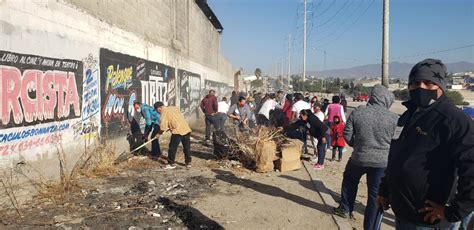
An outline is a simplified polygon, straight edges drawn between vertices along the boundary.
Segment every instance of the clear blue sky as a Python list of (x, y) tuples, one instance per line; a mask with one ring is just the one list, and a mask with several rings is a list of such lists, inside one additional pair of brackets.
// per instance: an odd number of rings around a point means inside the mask
[[(242, 67), (245, 73), (252, 73), (259, 66), (267, 75), (275, 71), (275, 63), (283, 57), (285, 74), (287, 70), (287, 35), (292, 33), (292, 73), (302, 72), (303, 40), (303, 0), (208, 0), (209, 4), (223, 25), (224, 29), (221, 39), (221, 51), (232, 63), (235, 67)], [(412, 56), (414, 55), (443, 50), (474, 44), (474, 0), (392, 0), (390, 8), (390, 53), (391, 61), (414, 63), (427, 57), (439, 58), (448, 63), (460, 61), (474, 62), (474, 47), (427, 55)], [(308, 39), (307, 70), (324, 70), (324, 52), (312, 49), (326, 50), (326, 69), (344, 68), (380, 62), (382, 41), (382, 0), (308, 0)]]

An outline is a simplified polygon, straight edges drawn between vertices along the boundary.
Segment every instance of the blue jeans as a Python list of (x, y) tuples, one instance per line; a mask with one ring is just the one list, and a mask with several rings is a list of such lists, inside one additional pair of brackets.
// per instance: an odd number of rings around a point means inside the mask
[(225, 132), (225, 123), (227, 119), (227, 114), (223, 113), (219, 113), (216, 115), (217, 117), (219, 130)]
[(322, 141), (318, 141), (317, 147), (318, 151), (318, 163), (316, 164), (323, 165), (324, 165), (324, 161), (326, 152), (326, 144), (323, 144)]
[(326, 134), (326, 141), (327, 139), (326, 149), (330, 149), (331, 147), (331, 139), (330, 130), (332, 123), (333, 122), (328, 122), (330, 121), (326, 122), (326, 126), (328, 127), (328, 130)]
[[(152, 157), (157, 157), (161, 156), (161, 152), (160, 148), (159, 139), (156, 139), (152, 141), (152, 145), (151, 154)], [(160, 131), (160, 125), (156, 124), (153, 124), (152, 132), (151, 137), (152, 138), (156, 136)]]
[(210, 115), (208, 114), (206, 115), (205, 116), (205, 140), (210, 140), (211, 132), (211, 124), (216, 130), (220, 130), (218, 116), (214, 115)]
[(468, 230), (469, 224), (474, 217), (474, 212), (471, 212), (469, 215), (464, 218), (462, 222), (461, 227), (460, 229), (464, 230)]
[(350, 159), (347, 164), (344, 172), (343, 177), (340, 206), (347, 212), (353, 212), (357, 193), (358, 189), (358, 185), (361, 178), (364, 174), (367, 174), (367, 184), (368, 192), (367, 205), (364, 212), (364, 229), (375, 229), (376, 221), (379, 214), (378, 209), (376, 202), (376, 198), (380, 183), (381, 179), (384, 175), (385, 168), (362, 167), (354, 164)]
[(433, 226), (424, 226), (418, 225), (414, 223), (397, 218), (396, 219), (396, 230), (458, 230), (460, 226), (460, 222), (456, 222), (452, 223), (448, 222), (442, 222), (437, 225)]

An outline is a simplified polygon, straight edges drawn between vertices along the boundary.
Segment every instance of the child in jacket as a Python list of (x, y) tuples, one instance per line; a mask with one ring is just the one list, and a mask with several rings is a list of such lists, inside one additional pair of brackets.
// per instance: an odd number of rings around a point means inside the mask
[(340, 162), (342, 158), (343, 150), (345, 146), (345, 141), (343, 135), (343, 131), (345, 126), (343, 122), (341, 120), (339, 116), (335, 116), (333, 119), (333, 125), (332, 123), (330, 130), (331, 128), (330, 134), (331, 132), (331, 144), (333, 148), (332, 157), (331, 161), (334, 161), (336, 156), (336, 152), (338, 151), (338, 162)]

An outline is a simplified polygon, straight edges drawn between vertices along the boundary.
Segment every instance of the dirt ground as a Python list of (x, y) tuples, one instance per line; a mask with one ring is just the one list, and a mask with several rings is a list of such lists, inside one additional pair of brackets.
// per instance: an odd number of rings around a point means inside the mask
[[(166, 171), (161, 169), (165, 161), (154, 162), (145, 157), (134, 157), (130, 161), (120, 165), (118, 173), (109, 176), (97, 178), (80, 178), (79, 187), (59, 201), (54, 202), (43, 199), (35, 199), (20, 208), (23, 218), (19, 218), (12, 210), (2, 210), (1, 229), (35, 229), (39, 228), (54, 229), (164, 229), (172, 228), (185, 229), (285, 229), (293, 228), (302, 229), (338, 229), (331, 214), (332, 208), (325, 205), (312, 183), (308, 174), (304, 168), (296, 171), (280, 173), (276, 172), (261, 174), (243, 168), (234, 162), (217, 160), (212, 153), (212, 146), (205, 146), (201, 143), (202, 137), (202, 125), (193, 126), (192, 145), (193, 169), (186, 169), (182, 163), (176, 170)], [(352, 149), (348, 147), (342, 162), (327, 162), (325, 170), (317, 172), (318, 178), (331, 192), (332, 198), (338, 202), (343, 171)], [(366, 203), (367, 192), (365, 178), (360, 182), (356, 205), (355, 220), (349, 221), (354, 229), (362, 229), (363, 218), (362, 214)], [(394, 229), (394, 216), (389, 212), (385, 216), (382, 229)], [(399, 101), (395, 102), (392, 110), (400, 115), (404, 110)], [(168, 141), (166, 137), (160, 142), (164, 153), (167, 153)], [(178, 163), (185, 161), (180, 147), (177, 158)], [(356, 107), (365, 103), (348, 102), (350, 106)]]
[[(317, 172), (317, 180), (323, 183), (325, 187), (329, 189), (332, 197), (337, 203), (340, 199), (340, 194), (342, 182), (343, 174), (346, 165), (351, 153), (353, 148), (347, 147), (347, 151), (343, 154), (343, 160), (340, 162), (335, 161), (333, 162), (328, 161), (331, 157), (332, 152), (328, 150), (326, 154), (325, 169)], [(355, 220), (350, 220), (351, 225), (355, 229), (363, 229), (363, 215), (365, 207), (367, 203), (367, 187), (366, 178), (365, 176), (361, 178), (359, 185), (355, 206), (355, 213), (354, 211)], [(393, 212), (390, 210), (384, 214), (383, 224), (382, 222), (382, 229), (394, 229), (395, 223)]]
[[(192, 143), (193, 168), (187, 170), (182, 163), (184, 158), (180, 147), (177, 159), (179, 168), (167, 171), (160, 168), (165, 161), (154, 162), (145, 157), (134, 157), (128, 162), (120, 164), (118, 173), (103, 177), (93, 178), (82, 177), (78, 182), (78, 187), (60, 199), (54, 201), (36, 197), (21, 207), (22, 219), (12, 210), (0, 210), (1, 218), (0, 229), (171, 229), (286, 229), (290, 228), (305, 229), (337, 229), (329, 208), (324, 205), (304, 168), (297, 171), (281, 173), (275, 172), (265, 174), (255, 173), (229, 161), (217, 161), (212, 153), (212, 147), (202, 145), (199, 138), (203, 135), (196, 131)], [(166, 153), (168, 144), (165, 139), (162, 143), (162, 148)]]

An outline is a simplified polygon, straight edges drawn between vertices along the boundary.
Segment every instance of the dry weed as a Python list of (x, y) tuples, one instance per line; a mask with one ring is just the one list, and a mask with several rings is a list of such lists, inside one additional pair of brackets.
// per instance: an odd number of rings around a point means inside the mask
[(13, 207), (20, 218), (23, 218), (17, 198), (15, 192), (18, 188), (13, 181), (14, 181), (13, 169), (8, 172), (4, 172), (1, 178), (0, 179), (0, 185), (1, 185), (3, 189), (5, 194), (10, 202), (12, 207)]
[(93, 178), (114, 175), (118, 172), (118, 168), (114, 164), (116, 157), (116, 153), (115, 149), (111, 147), (104, 143), (98, 143), (89, 153), (85, 151), (85, 158), (80, 157), (85, 161), (78, 161), (77, 167), (75, 167), (77, 172), (87, 177)]

